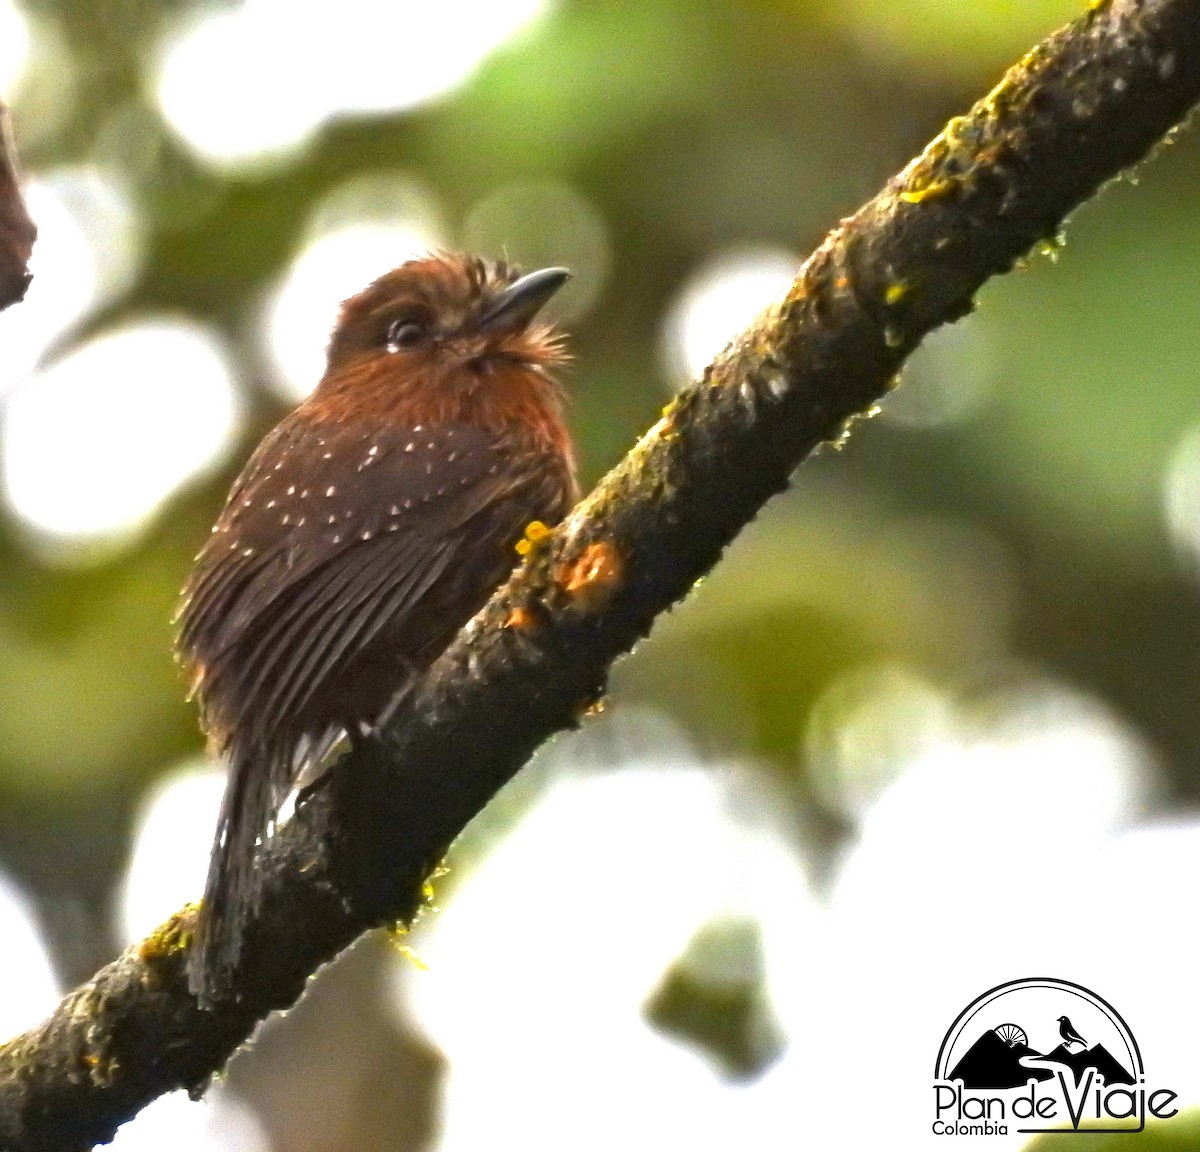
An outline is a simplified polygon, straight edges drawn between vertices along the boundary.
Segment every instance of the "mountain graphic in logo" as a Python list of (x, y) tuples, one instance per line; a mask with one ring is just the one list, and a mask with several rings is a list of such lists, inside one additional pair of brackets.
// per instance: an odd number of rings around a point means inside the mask
[(1132, 1085), (1136, 1083), (1134, 1076), (1121, 1065), (1119, 1061), (1110, 1054), (1103, 1044), (1097, 1044), (1093, 1048), (1073, 1053), (1068, 1050), (1066, 1045), (1062, 1044), (1040, 1059), (1066, 1065), (1073, 1071), (1077, 1083), (1081, 1082), (1087, 1069), (1092, 1068), (1103, 1078), (1106, 1085), (1123, 1084)]
[(1003, 1030), (1016, 1026), (1004, 1025), (999, 1028), (987, 1030), (979, 1037), (950, 1072), (950, 1080), (962, 1080), (964, 1087), (974, 1089), (1022, 1087), (1031, 1078), (1041, 1081), (1051, 1079), (1054, 1072), (1044, 1068), (1029, 1068), (1019, 1062), (1024, 1056), (1039, 1055), (1027, 1044), (1025, 1031), (1018, 1029), (1020, 1040), (1014, 1035), (1012, 1044), (1001, 1037)]
[(1135, 1084), (1134, 1076), (1101, 1044), (1073, 1053), (1065, 1042), (1043, 1055), (1028, 1045), (1026, 1032), (1017, 1025), (1007, 1024), (986, 1031), (975, 1041), (950, 1072), (949, 1080), (961, 1080), (966, 1089), (1002, 1089), (1022, 1087), (1031, 1079), (1045, 1081), (1053, 1078), (1054, 1071), (1044, 1065), (1051, 1062), (1069, 1067), (1077, 1085), (1090, 1067), (1109, 1084)]

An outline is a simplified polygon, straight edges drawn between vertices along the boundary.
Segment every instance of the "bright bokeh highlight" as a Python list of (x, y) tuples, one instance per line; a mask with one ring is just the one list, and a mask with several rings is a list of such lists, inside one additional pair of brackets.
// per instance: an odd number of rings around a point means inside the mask
[(183, 1090), (171, 1093), (152, 1102), (133, 1119), (121, 1127), (113, 1141), (104, 1147), (111, 1152), (161, 1152), (164, 1148), (176, 1152), (271, 1152), (265, 1132), (249, 1108), (236, 1099), (223, 1085), (216, 1084), (198, 1101), (191, 1100)]
[(26, 67), (30, 44), (29, 28), (21, 11), (9, 0), (0, 0), (0, 93), (11, 94), (18, 86)]
[(134, 831), (129, 861), (119, 890), (116, 911), (116, 932), (126, 944), (142, 939), (186, 903), (198, 899), (202, 894), (226, 773), (202, 760), (183, 764), (160, 779), (142, 800)]
[(763, 1116), (754, 1092), (728, 1083), (698, 1052), (659, 1033), (644, 1019), (643, 1008), (664, 973), (702, 927), (715, 921), (784, 917), (796, 932), (809, 934), (819, 909), (790, 851), (772, 825), (775, 798), (765, 793), (758, 777), (733, 766), (710, 770), (697, 765), (679, 741), (634, 747), (619, 722), (610, 727), (611, 747), (638, 758), (597, 772), (597, 750), (584, 753), (587, 769), (563, 755), (538, 802), (418, 934), (417, 947), (428, 971), (398, 967), (398, 993), (451, 1062), (440, 1150), (479, 1148), (498, 1130), (521, 1130), (523, 1149), (608, 1148), (621, 1141), (636, 1121), (639, 1145), (702, 1148), (759, 1147), (738, 1133), (795, 1130), (778, 1112)]
[(945, 691), (913, 669), (895, 662), (862, 666), (837, 677), (818, 697), (810, 712), (804, 740), (804, 759), (825, 804), (853, 819), (867, 811), (878, 795), (926, 750), (943, 745), (955, 729), (953, 705)]
[(389, 174), (352, 182), (334, 191), (317, 209), (298, 254), (271, 297), (265, 311), (265, 343), (274, 371), (273, 383), (290, 402), (297, 402), (311, 392), (324, 370), (326, 349), (342, 301), (362, 290), (369, 282), (407, 260), (441, 246), (443, 233), (434, 199), (422, 189)]
[(729, 251), (715, 256), (686, 281), (667, 313), (661, 335), (662, 358), (670, 381), (681, 386), (697, 378), (731, 340), (745, 330), (760, 313), (783, 298), (800, 268), (800, 258), (780, 249), (761, 247)]
[(33, 278), (22, 304), (0, 313), (0, 345), (5, 349), (0, 365), (0, 397), (33, 372), (55, 341), (129, 285), (140, 264), (140, 235), (127, 193), (119, 182), (96, 167), (62, 167), (29, 179), (24, 190), (28, 209), (39, 230), (29, 265)]
[(163, 43), (157, 71), (157, 99), (167, 123), (199, 157), (217, 166), (236, 167), (286, 158), (304, 145), (323, 124), (339, 116), (386, 113), (413, 108), (447, 94), (468, 80), (490, 55), (547, 13), (549, 0), (495, 0), (487, 4), (456, 0), (427, 5), (413, 0), (317, 0), (299, 5), (280, 0), (250, 0), (235, 8), (210, 9), (179, 24)]
[(1000, 378), (1001, 362), (995, 339), (981, 314), (972, 314), (953, 324), (929, 332), (905, 364), (899, 385), (881, 403), (881, 418), (889, 423), (916, 429), (936, 428), (960, 422), (977, 413)]
[(1163, 480), (1163, 499), (1165, 519), (1173, 543), (1179, 553), (1200, 571), (1200, 428), (1192, 428), (1180, 439), (1167, 464)]
[(0, 1043), (37, 1024), (49, 1014), (57, 1002), (61, 992), (44, 942), (36, 923), (33, 907), (28, 897), (11, 881), (0, 873), (0, 941), (4, 942), (0, 956)]
[(571, 323), (590, 312), (601, 296), (612, 260), (610, 230), (599, 208), (576, 187), (560, 183), (522, 181), (503, 185), (474, 206), (463, 223), (461, 249), (494, 259), (506, 258), (526, 270), (550, 266), (566, 266), (572, 277), (556, 297), (545, 315)]
[(10, 395), (0, 428), (4, 493), (8, 504), (34, 538), (50, 552), (69, 552), (70, 548), (131, 539), (181, 487), (223, 461), (240, 427), (241, 407), (225, 349), (208, 329), (189, 322), (158, 318), (104, 333), (71, 351)]

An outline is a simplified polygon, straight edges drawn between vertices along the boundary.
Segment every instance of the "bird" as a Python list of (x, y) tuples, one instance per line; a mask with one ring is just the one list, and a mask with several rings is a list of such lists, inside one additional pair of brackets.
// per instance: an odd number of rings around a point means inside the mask
[(207, 878), (187, 960), (189, 988), (204, 1008), (230, 994), (248, 924), (258, 909), (261, 883), (255, 857), (298, 780), (342, 741), (368, 738), (403, 688), (427, 669), (520, 561), (516, 547), (532, 524), (555, 525), (578, 499), (575, 450), (564, 418), (565, 395), (555, 372), (567, 361), (562, 333), (538, 318), (543, 306), (570, 276), (555, 266), (523, 274), (509, 263), (446, 251), (407, 260), (343, 303), (328, 346), (324, 373), (311, 394), (263, 439), (236, 480), (184, 587), (177, 618), (176, 655), (188, 677), (211, 752), (228, 766)]
[(1059, 1030), (1062, 1040), (1069, 1046), (1076, 1043), (1085, 1049), (1087, 1046), (1086, 1041), (1076, 1032), (1070, 1020), (1067, 1016), (1064, 1015), (1057, 1018), (1059, 1023)]

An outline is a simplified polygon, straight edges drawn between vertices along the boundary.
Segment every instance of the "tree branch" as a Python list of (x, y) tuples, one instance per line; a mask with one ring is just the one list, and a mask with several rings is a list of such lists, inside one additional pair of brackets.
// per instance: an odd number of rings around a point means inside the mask
[(32, 278), (28, 270), (28, 262), (36, 236), (36, 229), (28, 214), (20, 190), (19, 171), (8, 109), (0, 102), (0, 311), (22, 300)]
[(900, 365), (926, 332), (969, 311), (977, 287), (1059, 229), (1066, 215), (1118, 172), (1141, 159), (1200, 97), (1200, 0), (1111, 0), (1040, 44), (964, 117), (953, 120), (926, 150), (853, 217), (842, 222), (807, 261), (786, 298), (729, 347), (552, 536), (534, 545), (527, 562), (463, 632), (403, 703), (379, 740), (356, 746), (265, 848), (265, 907), (246, 944), (238, 998), (201, 1012), (187, 991), (184, 964), (192, 913), (187, 908), (68, 997), (46, 1023), (0, 1049), (0, 1146), (11, 1151), (88, 1149), (155, 1096), (178, 1086), (200, 1087), (269, 1012), (295, 1002), (309, 974), (371, 926), (411, 918), (420, 906), (423, 881), (457, 834), (549, 735), (572, 725), (603, 692), (610, 664), (649, 632), (655, 616), (682, 598), (815, 446), (837, 439), (890, 388)]

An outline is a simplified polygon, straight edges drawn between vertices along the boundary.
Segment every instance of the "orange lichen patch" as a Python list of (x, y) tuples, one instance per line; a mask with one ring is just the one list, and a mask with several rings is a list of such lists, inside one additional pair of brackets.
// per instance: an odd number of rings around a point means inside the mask
[(517, 553), (522, 556), (528, 555), (536, 544), (547, 538), (551, 533), (551, 529), (541, 521), (534, 520), (526, 527), (524, 535), (514, 546)]
[(503, 627), (523, 631), (529, 631), (536, 627), (537, 619), (534, 614), (524, 607), (513, 607), (504, 623)]
[(575, 604), (588, 612), (604, 605), (620, 585), (623, 573), (623, 564), (619, 553), (613, 544), (605, 541), (591, 543), (576, 561), (561, 568), (557, 574), (557, 583), (571, 597)]

